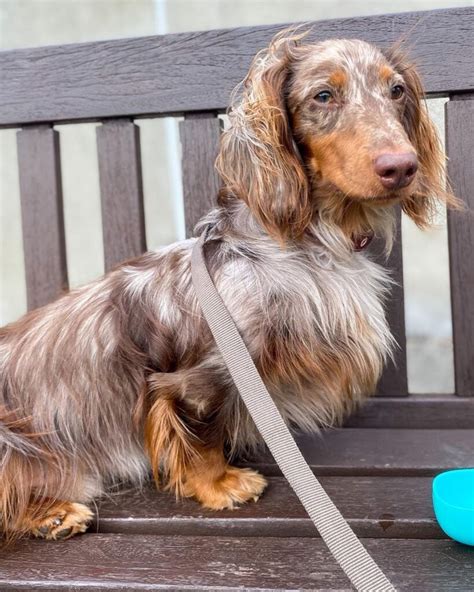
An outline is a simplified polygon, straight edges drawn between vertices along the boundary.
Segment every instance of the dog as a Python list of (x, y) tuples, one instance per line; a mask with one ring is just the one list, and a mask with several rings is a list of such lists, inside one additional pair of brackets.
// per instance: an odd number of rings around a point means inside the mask
[[(373, 391), (394, 345), (384, 314), (384, 301), (391, 287), (390, 275), (363, 250), (374, 235), (384, 242), (389, 253), (394, 235), (396, 203), (421, 228), (429, 226), (437, 203), (455, 207), (456, 201), (444, 184), (444, 156), (424, 103), (422, 84), (414, 66), (397, 50), (382, 51), (361, 40), (331, 40), (310, 44), (301, 33), (284, 31), (256, 56), (244, 81), (234, 93), (229, 111), (230, 127), (223, 134), (216, 166), (222, 181), (216, 207), (201, 220), (196, 231), (208, 230), (204, 253), (212, 277), (286, 423), (311, 432), (336, 423)], [(203, 317), (191, 280), (190, 259), (195, 237), (122, 263), (102, 278), (65, 295), (0, 330), (0, 502), (1, 530), (7, 540), (23, 535), (62, 540), (86, 529), (93, 516), (88, 504), (121, 482), (143, 483), (152, 471), (156, 484), (180, 497), (193, 497), (205, 507), (218, 510), (260, 498), (267, 482), (258, 472), (229, 464), (237, 454), (260, 445), (260, 437), (238, 394)]]

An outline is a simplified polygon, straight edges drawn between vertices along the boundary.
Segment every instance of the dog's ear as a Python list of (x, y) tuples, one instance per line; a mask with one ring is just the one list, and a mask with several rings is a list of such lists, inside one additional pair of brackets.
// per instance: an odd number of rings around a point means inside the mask
[(416, 150), (419, 164), (416, 187), (416, 191), (402, 202), (402, 209), (419, 227), (424, 228), (431, 224), (440, 202), (449, 207), (460, 208), (460, 202), (450, 191), (447, 183), (445, 165), (446, 160), (435, 125), (430, 119), (424, 96), (423, 86), (419, 75), (414, 65), (408, 61), (402, 52), (398, 48), (386, 51), (386, 56), (396, 71), (404, 77), (406, 92), (406, 100), (403, 118), (403, 123), (408, 136)]
[(230, 128), (222, 136), (220, 153), (217, 160), (217, 167), (224, 184), (221, 197), (232, 195), (245, 201), (256, 218), (269, 234), (282, 242), (300, 237), (311, 219), (308, 180), (294, 141), (285, 105), (285, 93), (296, 41), (304, 35), (290, 37), (281, 35), (276, 37), (268, 48), (257, 54), (246, 78), (237, 92), (235, 101), (229, 112)]

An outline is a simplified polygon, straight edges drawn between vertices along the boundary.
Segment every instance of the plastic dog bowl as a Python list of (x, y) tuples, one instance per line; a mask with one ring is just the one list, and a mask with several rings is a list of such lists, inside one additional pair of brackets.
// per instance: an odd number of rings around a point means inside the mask
[(440, 474), (433, 480), (433, 503), (435, 515), (442, 530), (451, 538), (461, 543), (474, 546), (474, 468), (447, 471)]

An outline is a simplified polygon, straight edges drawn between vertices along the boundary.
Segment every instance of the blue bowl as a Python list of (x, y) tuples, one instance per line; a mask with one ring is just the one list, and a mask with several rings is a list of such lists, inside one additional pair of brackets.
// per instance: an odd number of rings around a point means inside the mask
[(433, 480), (433, 503), (435, 515), (441, 528), (448, 536), (461, 543), (474, 546), (474, 468), (447, 471), (440, 474)]

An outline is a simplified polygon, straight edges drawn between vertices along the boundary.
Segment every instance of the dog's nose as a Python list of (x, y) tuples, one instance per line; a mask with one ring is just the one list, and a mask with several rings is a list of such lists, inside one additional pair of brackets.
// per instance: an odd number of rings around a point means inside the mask
[(398, 189), (408, 186), (413, 180), (418, 168), (417, 156), (413, 153), (383, 153), (376, 158), (374, 162), (374, 168), (376, 173), (380, 178), (382, 185), (388, 189)]

